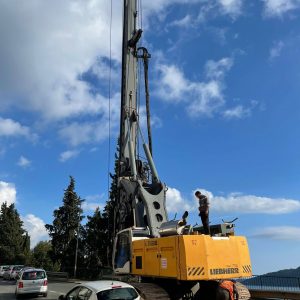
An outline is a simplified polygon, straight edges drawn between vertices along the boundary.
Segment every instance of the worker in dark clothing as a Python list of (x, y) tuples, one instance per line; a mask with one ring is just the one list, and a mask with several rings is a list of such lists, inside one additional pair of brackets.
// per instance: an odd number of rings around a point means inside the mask
[(203, 195), (200, 191), (196, 191), (195, 194), (195, 195), (199, 201), (199, 216), (201, 217), (202, 225), (203, 223), (204, 232), (205, 234), (210, 235), (209, 220), (209, 202), (207, 196)]

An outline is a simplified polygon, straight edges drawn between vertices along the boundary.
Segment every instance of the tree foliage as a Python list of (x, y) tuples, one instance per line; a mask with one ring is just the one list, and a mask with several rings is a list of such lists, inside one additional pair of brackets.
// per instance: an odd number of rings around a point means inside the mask
[(6, 202), (1, 205), (0, 216), (0, 251), (1, 263), (14, 264), (25, 264), (30, 251), (30, 238), (27, 232), (23, 228), (23, 223), (20, 218), (19, 214), (16, 209), (14, 204), (7, 205)]
[(80, 239), (80, 232), (83, 230), (81, 225), (80, 225), (83, 218), (81, 206), (83, 200), (75, 193), (75, 179), (70, 175), (70, 184), (64, 192), (63, 205), (54, 211), (54, 220), (52, 224), (45, 224), (51, 238), (52, 251), (51, 256), (54, 263), (59, 263), (61, 271), (72, 273), (74, 269), (75, 257), (77, 242), (77, 238)]
[(86, 268), (88, 271), (88, 277), (93, 278), (97, 278), (100, 270), (103, 266), (107, 266), (108, 262), (108, 257), (107, 253), (108, 247), (108, 238), (107, 220), (101, 213), (99, 207), (95, 211), (93, 216), (87, 216), (88, 221), (85, 227), (84, 243), (85, 245), (85, 260)]
[(52, 262), (50, 258), (51, 253), (52, 249), (52, 246), (50, 241), (41, 241), (33, 248), (32, 253), (31, 265), (50, 271), (54, 270)]
[[(118, 172), (119, 162), (117, 154), (115, 154), (114, 174), (110, 174), (111, 179), (110, 196), (105, 206), (103, 215), (106, 220), (107, 234), (106, 240), (107, 252), (107, 258), (108, 266), (112, 266), (112, 261), (113, 243), (115, 236), (115, 210), (119, 195), (118, 186)], [(118, 140), (117, 153), (119, 150), (119, 142)]]

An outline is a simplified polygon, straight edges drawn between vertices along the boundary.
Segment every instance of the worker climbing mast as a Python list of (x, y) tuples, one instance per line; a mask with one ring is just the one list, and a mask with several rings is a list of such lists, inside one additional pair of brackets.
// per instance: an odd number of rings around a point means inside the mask
[[(152, 139), (151, 135), (148, 80), (148, 60), (150, 56), (146, 48), (139, 45), (143, 31), (137, 28), (138, 19), (137, 0), (124, 0), (122, 60), (121, 101), (119, 150), (117, 174), (117, 196), (114, 202), (114, 232), (113, 267), (116, 274), (124, 274), (138, 277), (145, 292), (145, 299), (183, 299), (220, 300), (214, 296), (220, 287), (219, 281), (251, 276), (251, 266), (249, 252), (246, 237), (234, 236), (234, 225), (228, 222), (211, 226), (211, 235), (204, 235), (201, 228), (195, 228), (187, 224), (188, 212), (184, 212), (181, 220), (168, 220), (166, 208), (166, 187), (159, 177), (152, 155)], [(137, 99), (137, 88), (140, 83), (138, 77), (138, 58), (144, 61), (145, 101), (147, 120), (147, 143), (142, 131), (140, 111), (139, 107), (140, 99)], [(249, 299), (249, 294), (246, 289), (242, 289), (238, 299)], [(143, 156), (139, 154), (140, 143), (144, 152)]]

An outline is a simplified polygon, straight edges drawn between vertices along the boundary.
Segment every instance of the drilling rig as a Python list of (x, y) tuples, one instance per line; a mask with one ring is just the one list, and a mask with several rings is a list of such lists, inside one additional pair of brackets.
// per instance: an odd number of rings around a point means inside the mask
[[(201, 290), (209, 284), (227, 279), (247, 277), (252, 276), (250, 257), (246, 237), (234, 235), (234, 224), (228, 223), (211, 226), (211, 235), (201, 234), (201, 228), (195, 228), (187, 223), (188, 212), (184, 213), (181, 220), (169, 220), (166, 208), (166, 194), (167, 188), (159, 176), (152, 155), (152, 142), (150, 121), (148, 75), (148, 62), (150, 55), (145, 47), (139, 46), (143, 30), (137, 28), (138, 19), (137, 0), (124, 0), (123, 21), (121, 99), (119, 151), (117, 174), (118, 180), (118, 194), (114, 209), (114, 227), (113, 266), (115, 274), (125, 274), (134, 276), (139, 279), (140, 289), (144, 291), (147, 299), (205, 299), (201, 295)], [(147, 140), (143, 134), (143, 128), (140, 123), (141, 118), (138, 97), (138, 74), (137, 69), (139, 60), (143, 61), (144, 69), (146, 109), (147, 121)], [(144, 155), (139, 155), (140, 147), (144, 150)]]

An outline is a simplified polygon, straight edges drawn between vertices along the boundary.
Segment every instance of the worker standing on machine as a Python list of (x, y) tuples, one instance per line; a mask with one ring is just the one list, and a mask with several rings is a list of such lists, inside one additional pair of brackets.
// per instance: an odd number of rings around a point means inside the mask
[(195, 194), (195, 195), (199, 201), (199, 215), (201, 218), (204, 230), (204, 234), (209, 235), (210, 235), (209, 220), (209, 201), (207, 197), (208, 196), (202, 195), (200, 191), (196, 191)]

